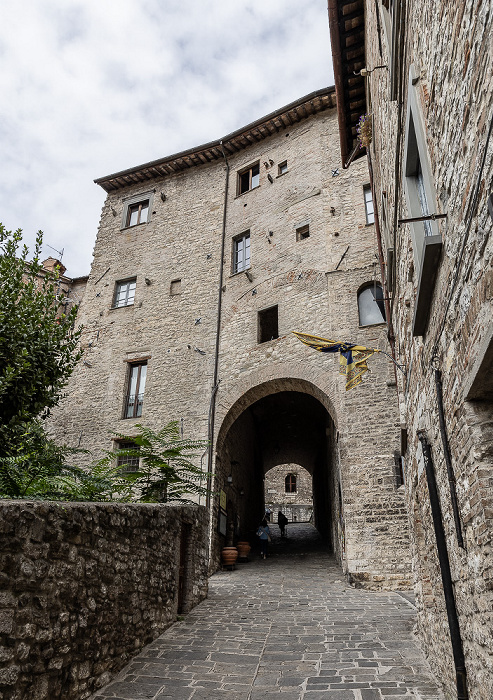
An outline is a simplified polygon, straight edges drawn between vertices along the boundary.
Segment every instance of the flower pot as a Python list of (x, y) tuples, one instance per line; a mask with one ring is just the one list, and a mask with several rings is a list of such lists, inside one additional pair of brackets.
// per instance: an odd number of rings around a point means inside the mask
[(224, 567), (225, 566), (234, 566), (235, 563), (238, 557), (238, 551), (236, 547), (223, 547), (221, 554)]
[(241, 559), (247, 559), (249, 553), (251, 549), (251, 547), (249, 543), (245, 541), (242, 541), (237, 543), (237, 548), (240, 560)]

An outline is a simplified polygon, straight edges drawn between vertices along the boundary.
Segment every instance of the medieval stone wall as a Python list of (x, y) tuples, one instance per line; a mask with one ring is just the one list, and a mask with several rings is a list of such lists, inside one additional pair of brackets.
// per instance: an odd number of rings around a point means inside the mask
[[(313, 518), (313, 499), (312, 478), (309, 472), (298, 464), (288, 464), (275, 467), (266, 472), (264, 486), (266, 504), (270, 506), (273, 513), (272, 521), (277, 523), (277, 513), (281, 510), (290, 522), (310, 522)], [(291, 491), (286, 491), (286, 479), (287, 475), (292, 475), (296, 481), (295, 489)]]
[[(73, 700), (85, 698), (102, 685), (146, 644), (153, 640), (176, 620), (179, 588), (182, 592), (181, 610), (187, 611), (207, 595), (207, 516), (205, 508), (157, 505), (10, 502), (0, 505), (0, 548), (2, 587), (0, 598), (0, 694), (4, 700), (69, 698)], [(180, 562), (184, 572), (181, 582), (179, 576)]]
[[(491, 349), (493, 298), (493, 258), (492, 222), (486, 207), (493, 175), (491, 139), (485, 154), (493, 94), (493, 56), (491, 42), (493, 4), (489, 1), (467, 0), (461, 3), (404, 3), (402, 54), (393, 62), (389, 46), (390, 35), (383, 3), (366, 2), (367, 44), (367, 68), (384, 64), (391, 68), (374, 71), (368, 79), (369, 110), (373, 115), (373, 141), (370, 149), (385, 247), (395, 249), (394, 321), (399, 355), (408, 368), (407, 383), (398, 379), (402, 421), (407, 427), (409, 441), (406, 462), (407, 498), (412, 519), (413, 556), (421, 635), (432, 665), (452, 698), (455, 685), (453, 662), (421, 447), (416, 432), (425, 430), (434, 458), (460, 625), (464, 645), (470, 697), (485, 700), (493, 695), (493, 598), (491, 548), (493, 529), (493, 451), (490, 443), (493, 429), (493, 401), (487, 357)], [(414, 115), (422, 127), (435, 195), (429, 203), (429, 211), (447, 214), (435, 227), (442, 239), (442, 251), (437, 267), (437, 281), (429, 300), (430, 316), (425, 332), (419, 336), (411, 335), (419, 279), (411, 225), (396, 226), (396, 219), (412, 216), (404, 193), (408, 119), (411, 98), (415, 101)], [(433, 369), (438, 368), (442, 372), (445, 421), (457, 487), (458, 503), (465, 548), (458, 546), (440, 430)], [(391, 78), (397, 71), (403, 105), (390, 100)]]
[[(290, 332), (296, 330), (389, 349), (384, 325), (359, 327), (357, 292), (362, 284), (378, 280), (373, 225), (366, 226), (363, 187), (369, 181), (366, 166), (361, 160), (348, 172), (339, 168), (336, 110), (329, 109), (262, 139), (228, 157), (229, 168), (223, 286), (219, 291), (226, 166), (221, 160), (110, 192), (103, 208), (92, 267), (80, 312), (85, 353), (68, 387), (68, 397), (54, 414), (51, 429), (69, 443), (92, 450), (86, 462), (111, 447), (111, 432), (131, 435), (137, 421), (156, 429), (171, 419), (180, 419), (184, 437), (207, 438), (213, 378), (218, 299), (221, 293), (222, 313), (215, 418), (214, 455), (214, 490), (226, 489), (231, 457), (217, 459), (232, 411), (262, 395), (265, 387), (277, 385), (275, 391), (291, 390), (296, 382), (301, 391), (316, 394), (327, 409), (337, 433), (337, 477), (344, 502), (346, 551), (343, 566), (367, 585), (409, 586), (409, 565), (404, 497), (394, 481), (394, 451), (398, 449), (399, 435), (393, 374), (386, 359), (377, 355), (361, 385), (346, 394), (336, 358), (308, 350)], [(129, 362), (147, 361), (147, 380), (141, 418), (122, 419)], [(126, 199), (139, 195), (152, 197), (150, 222), (122, 229)], [(251, 245), (250, 276), (232, 271), (234, 238), (249, 230)], [(280, 336), (266, 343), (258, 340), (258, 311), (277, 305)], [(112, 309), (116, 282), (132, 278), (137, 282), (134, 304)], [(260, 166), (259, 187), (237, 195), (238, 172), (258, 162)], [(214, 562), (225, 539), (217, 533), (218, 501), (213, 498), (211, 533)], [(275, 463), (269, 461), (240, 479), (258, 478)], [(309, 225), (309, 236), (300, 240), (296, 229)], [(285, 161), (288, 167), (281, 173), (279, 167)]]

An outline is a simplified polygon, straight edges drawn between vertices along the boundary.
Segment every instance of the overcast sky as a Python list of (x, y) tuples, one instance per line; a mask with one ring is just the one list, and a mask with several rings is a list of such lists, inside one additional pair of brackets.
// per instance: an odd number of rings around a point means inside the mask
[(214, 140), (312, 91), (333, 84), (326, 0), (80, 0), (24, 0), (3, 3), (0, 30), (0, 220), (9, 229), (23, 228), (25, 240), (31, 247), (36, 230), (44, 230), (43, 257), (58, 256), (47, 244), (63, 252), (68, 276), (87, 275), (105, 192), (93, 183), (93, 179)]

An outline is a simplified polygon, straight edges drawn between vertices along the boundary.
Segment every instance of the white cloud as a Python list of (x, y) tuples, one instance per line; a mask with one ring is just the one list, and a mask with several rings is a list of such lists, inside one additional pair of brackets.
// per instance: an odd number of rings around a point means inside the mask
[[(44, 242), (64, 252), (64, 261), (71, 276), (87, 274), (105, 192), (92, 183), (94, 178), (183, 150), (220, 137), (308, 93), (333, 83), (326, 4), (325, 0), (251, 0), (247, 3), (230, 0), (88, 0), (81, 2), (61, 0), (26, 0), (19, 6), (12, 2), (4, 7), (0, 36), (0, 89), (2, 96), (0, 131), (0, 220), (9, 228), (23, 228), (29, 246), (40, 227), (45, 233)], [(46, 246), (43, 252), (47, 255), (54, 253)]]

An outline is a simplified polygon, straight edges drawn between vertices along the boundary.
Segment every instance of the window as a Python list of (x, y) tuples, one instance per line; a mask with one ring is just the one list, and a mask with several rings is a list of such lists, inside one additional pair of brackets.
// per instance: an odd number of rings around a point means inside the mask
[(366, 221), (367, 225), (374, 223), (374, 209), (373, 205), (372, 194), (370, 185), (366, 185), (363, 189), (364, 195), (365, 211), (366, 217)]
[(237, 193), (238, 195), (242, 194), (259, 186), (259, 174), (260, 172), (259, 163), (256, 163), (248, 168), (239, 172), (238, 175), (238, 189)]
[(242, 234), (233, 240), (233, 274), (246, 270), (250, 267), (250, 230)]
[(170, 295), (177, 295), (181, 294), (181, 279), (176, 279), (171, 281), (170, 288)]
[(292, 474), (288, 474), (285, 478), (285, 492), (288, 493), (296, 493), (297, 489), (297, 480), (296, 475)]
[(365, 286), (358, 293), (359, 326), (364, 326), (383, 323), (386, 321), (382, 287), (377, 283), (373, 283)]
[(134, 418), (141, 417), (142, 413), (142, 408), (144, 397), (147, 369), (147, 362), (133, 363), (129, 364), (129, 369), (127, 385), (128, 389), (125, 399), (124, 410), (124, 418)]
[[(121, 471), (123, 473), (137, 472), (139, 470), (140, 458), (135, 454), (131, 455), (119, 455), (117, 458), (117, 466)], [(133, 442), (129, 441), (120, 441), (116, 443), (116, 448), (119, 450), (132, 450), (139, 451), (140, 447)]]
[(278, 165), (278, 174), (279, 176), (285, 174), (288, 170), (287, 160)]
[[(404, 150), (403, 181), (408, 213), (410, 218), (422, 217), (436, 212), (436, 196), (426, 143), (425, 129), (421, 117), (416, 85), (419, 79), (413, 80), (415, 69), (411, 64), (409, 78), (409, 86)], [(423, 335), (426, 330), (441, 252), (442, 242), (437, 222), (428, 219), (409, 223), (414, 255), (414, 266), (417, 278), (417, 291), (415, 301), (413, 324), (413, 336)]]
[(310, 236), (309, 225), (306, 225), (296, 228), (296, 240), (299, 241), (303, 240), (309, 237)]
[(262, 310), (258, 312), (258, 343), (264, 343), (279, 337), (278, 328), (278, 305)]
[(116, 283), (113, 308), (118, 308), (133, 305), (134, 301), (136, 285), (136, 278)]
[(153, 201), (153, 192), (141, 193), (123, 200), (124, 207), (121, 227), (126, 228), (133, 227), (148, 222)]

